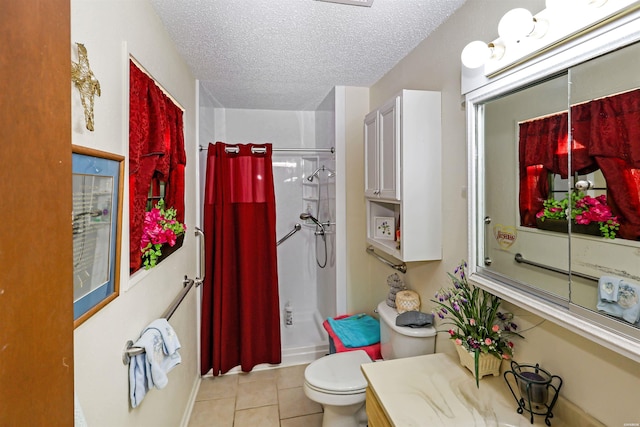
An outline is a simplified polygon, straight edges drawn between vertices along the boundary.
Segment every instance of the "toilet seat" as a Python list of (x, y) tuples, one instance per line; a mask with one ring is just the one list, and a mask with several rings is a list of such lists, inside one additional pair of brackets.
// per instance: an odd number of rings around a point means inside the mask
[(367, 382), (360, 369), (361, 364), (372, 362), (366, 352), (362, 350), (356, 350), (354, 351), (344, 352), (332, 354), (321, 358), (309, 364), (305, 370), (305, 382), (308, 387), (319, 392), (334, 394), (357, 394), (364, 393), (367, 385)]

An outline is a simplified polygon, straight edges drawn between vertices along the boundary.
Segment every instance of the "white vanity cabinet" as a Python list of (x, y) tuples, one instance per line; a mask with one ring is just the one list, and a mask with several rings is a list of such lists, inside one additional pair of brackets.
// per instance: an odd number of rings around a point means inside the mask
[[(442, 259), (442, 222), (441, 199), (442, 188), (441, 151), (441, 96), (439, 92), (412, 90), (404, 90), (366, 116), (364, 121), (365, 157), (365, 194), (367, 206), (367, 242), (375, 248), (405, 262)], [(399, 232), (400, 241), (396, 240)]]

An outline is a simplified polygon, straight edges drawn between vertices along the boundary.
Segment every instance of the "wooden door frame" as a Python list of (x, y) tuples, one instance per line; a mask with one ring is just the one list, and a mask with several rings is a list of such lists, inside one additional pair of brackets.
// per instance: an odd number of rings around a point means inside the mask
[(71, 196), (71, 78), (70, 2), (66, 0), (0, 0), (0, 40), (3, 46), (0, 58), (0, 194), (0, 426), (26, 425), (73, 426), (73, 346)]

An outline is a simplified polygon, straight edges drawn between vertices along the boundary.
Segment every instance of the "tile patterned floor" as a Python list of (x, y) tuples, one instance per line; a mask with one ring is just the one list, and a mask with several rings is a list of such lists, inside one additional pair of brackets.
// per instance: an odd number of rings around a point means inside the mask
[(320, 405), (308, 399), (305, 395), (302, 387), (304, 380), (304, 370), (307, 365), (297, 365), (282, 368), (203, 378), (190, 419), (189, 427), (322, 427), (322, 409)]

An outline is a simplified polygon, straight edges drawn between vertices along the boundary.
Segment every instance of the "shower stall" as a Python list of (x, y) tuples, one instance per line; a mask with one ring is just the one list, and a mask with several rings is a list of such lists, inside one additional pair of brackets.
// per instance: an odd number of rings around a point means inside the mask
[[(335, 162), (330, 153), (309, 151), (302, 153), (274, 151), (273, 156), (274, 183), (276, 198), (277, 236), (283, 236), (300, 224), (300, 230), (278, 246), (278, 271), (280, 300), (282, 311), (281, 331), (283, 364), (295, 364), (314, 360), (328, 352), (327, 334), (321, 324), (327, 316), (335, 316), (335, 177), (324, 171), (313, 175), (315, 170), (323, 166), (330, 170)], [(286, 324), (287, 312), (290, 311), (291, 324)]]
[[(273, 147), (272, 159), (276, 202), (276, 225), (279, 293), (281, 316), (282, 366), (309, 362), (328, 353), (328, 339), (322, 323), (327, 317), (334, 316), (346, 297), (337, 291), (336, 262), (336, 231), (340, 231), (340, 224), (336, 224), (336, 183), (342, 178), (336, 173), (335, 146), (335, 134), (332, 130), (335, 114), (331, 105), (318, 111), (282, 111), (226, 109), (217, 107), (213, 98), (201, 89), (199, 96), (199, 144), (200, 196), (204, 188), (204, 172), (206, 168), (206, 148), (210, 142), (243, 143), (271, 143)], [(291, 324), (285, 325), (286, 315), (290, 315)]]

